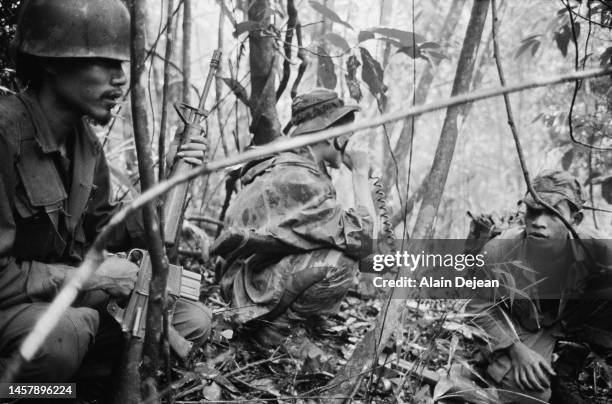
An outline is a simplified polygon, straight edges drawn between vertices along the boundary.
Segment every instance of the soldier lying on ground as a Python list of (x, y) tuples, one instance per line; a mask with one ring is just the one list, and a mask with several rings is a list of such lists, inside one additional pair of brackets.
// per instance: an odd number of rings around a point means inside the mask
[[(119, 208), (112, 202), (109, 170), (103, 150), (88, 122), (93, 121), (103, 125), (109, 122), (112, 108), (117, 104), (127, 80), (121, 64), (129, 59), (129, 14), (120, 0), (41, 0), (27, 3), (26, 9), (21, 10), (16, 41), (17, 74), (28, 86), (25, 92), (0, 99), (0, 372), (66, 280), (82, 260), (85, 252), (101, 229)], [(32, 362), (25, 366), (18, 380), (30, 382), (65, 382), (108, 378), (121, 349), (121, 330), (105, 309), (109, 297), (126, 298), (133, 288), (138, 267), (126, 259), (110, 255), (84, 287), (85, 292), (64, 315)], [(201, 304), (179, 299), (172, 322), (181, 335), (198, 344), (203, 343), (209, 335), (211, 312)], [(117, 231), (109, 249), (121, 250), (144, 245), (142, 218), (137, 216)], [(201, 163), (206, 145), (203, 139), (197, 139), (179, 151), (179, 156), (192, 163)]]
[(510, 228), (484, 246), (488, 268), (497, 273), (491, 275), (505, 281), (505, 287), (487, 296), (483, 294), (470, 302), (468, 309), (476, 315), (473, 321), (487, 333), (490, 339), (483, 351), (486, 361), (486, 376), (504, 397), (503, 389), (516, 394), (505, 394), (510, 401), (527, 403), (550, 400), (557, 374), (553, 368), (552, 360), (559, 338), (568, 338), (580, 343), (587, 343), (591, 349), (609, 355), (612, 351), (612, 308), (610, 288), (612, 253), (610, 241), (597, 238), (593, 231), (580, 227), (584, 200), (579, 182), (567, 172), (546, 171), (534, 179), (534, 187), (541, 199), (556, 208), (576, 229), (581, 239), (590, 252), (590, 257), (581, 245), (574, 240), (562, 221), (528, 195), (522, 200), (526, 206), (524, 227)]
[[(236, 324), (257, 326), (256, 339), (259, 343), (268, 346), (278, 345), (289, 332), (290, 320), (317, 321), (319, 315), (336, 311), (341, 300), (356, 279), (357, 265), (356, 259), (363, 240), (372, 237), (372, 220), (376, 218), (367, 177), (368, 164), (366, 152), (346, 151), (348, 138), (320, 142), (306, 148), (253, 161), (241, 169), (240, 178), (242, 187), (229, 207), (225, 228), (211, 251), (226, 258), (221, 275), (222, 294), (237, 309), (235, 317)], [(324, 89), (316, 89), (293, 99), (292, 118), (286, 130), (294, 128), (290, 137), (313, 133), (329, 127), (351, 122), (358, 107), (345, 105), (335, 92)], [(336, 193), (326, 166), (337, 169), (344, 163), (352, 172), (356, 208), (344, 211), (336, 199)]]

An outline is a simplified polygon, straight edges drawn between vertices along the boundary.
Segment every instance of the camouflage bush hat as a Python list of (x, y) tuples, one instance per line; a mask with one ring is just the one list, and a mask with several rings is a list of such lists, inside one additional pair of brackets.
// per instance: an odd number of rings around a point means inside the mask
[(296, 96), (292, 103), (292, 118), (283, 131), (286, 135), (293, 126), (295, 129), (291, 136), (296, 136), (320, 131), (329, 127), (351, 113), (360, 110), (360, 107), (356, 105), (345, 105), (343, 100), (339, 98), (337, 93), (331, 90), (323, 88), (316, 88), (309, 92)]
[[(552, 206), (554, 206), (561, 201), (565, 199), (578, 210), (582, 209), (585, 202), (581, 185), (577, 179), (566, 171), (560, 171), (546, 170), (539, 174), (533, 181), (533, 185), (534, 189), (543, 200)], [(522, 201), (531, 208), (542, 209), (541, 205), (537, 203), (528, 192)]]

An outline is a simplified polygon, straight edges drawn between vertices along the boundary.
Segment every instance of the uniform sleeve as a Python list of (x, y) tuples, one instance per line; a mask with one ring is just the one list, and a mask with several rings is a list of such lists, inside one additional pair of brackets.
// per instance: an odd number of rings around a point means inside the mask
[(65, 279), (75, 269), (69, 266), (60, 264), (47, 264), (35, 261), (17, 261), (12, 254), (12, 250), (16, 234), (16, 226), (13, 214), (13, 205), (14, 191), (16, 180), (12, 152), (2, 133), (0, 133), (0, 310), (17, 304), (39, 300), (50, 300), (62, 286)]
[[(105, 155), (102, 150), (98, 154), (98, 159), (94, 176), (94, 192), (88, 207), (83, 223), (86, 239), (91, 243), (97, 236), (113, 215), (120, 210), (123, 204), (112, 201), (112, 189), (110, 179), (110, 173)], [(127, 218), (115, 231), (107, 247), (109, 251), (124, 251), (133, 248), (146, 247), (143, 221), (141, 212), (137, 212)]]
[[(492, 288), (480, 288), (477, 296), (469, 300), (466, 311), (472, 315), (472, 323), (485, 333), (488, 339), (489, 348), (491, 352), (508, 348), (520, 339), (511, 319), (510, 314), (505, 310), (506, 306), (504, 302), (500, 301), (500, 293)], [(495, 263), (501, 261), (504, 255), (501, 250), (501, 243), (497, 238), (487, 243), (483, 250), (487, 252), (486, 265), (483, 269), (478, 271), (475, 276), (482, 279), (497, 279), (492, 270)], [(499, 282), (504, 284), (504, 279)]]

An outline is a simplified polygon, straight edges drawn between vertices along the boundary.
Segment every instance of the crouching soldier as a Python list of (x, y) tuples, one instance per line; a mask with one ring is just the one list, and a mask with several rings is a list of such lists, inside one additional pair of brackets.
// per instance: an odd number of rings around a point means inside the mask
[[(33, 0), (24, 2), (19, 17), (15, 47), (18, 77), (27, 85), (27, 91), (0, 99), (0, 373), (68, 277), (72, 274), (100, 230), (118, 209), (118, 205), (112, 203), (109, 170), (104, 152), (89, 123), (107, 124), (127, 82), (121, 63), (129, 61), (129, 13), (120, 0)], [(24, 367), (18, 381), (31, 382), (60, 382), (107, 378), (121, 350), (121, 330), (105, 310), (109, 297), (126, 298), (135, 284), (138, 267), (130, 261), (111, 255), (84, 287), (84, 294), (64, 315), (34, 359)], [(209, 336), (211, 313), (203, 304), (179, 300), (172, 322), (181, 335), (198, 344), (203, 343)], [(142, 218), (136, 217), (116, 232), (108, 250), (123, 250), (144, 245)], [(202, 161), (206, 143), (197, 139), (178, 154), (185, 159)]]
[[(588, 348), (604, 354), (612, 354), (612, 245), (581, 226), (584, 197), (579, 182), (567, 172), (546, 171), (534, 179), (533, 184), (536, 192), (543, 201), (556, 208), (576, 230), (583, 244), (577, 242), (560, 219), (540, 205), (528, 194), (522, 201), (526, 206), (524, 226), (508, 229), (483, 247), (490, 274), (501, 281), (502, 287), (495, 291), (484, 293), (471, 301), (468, 308), (475, 316), (473, 321), (489, 336), (488, 344), (484, 347), (486, 376), (499, 391), (500, 396), (510, 401), (523, 403), (548, 402), (553, 394), (553, 402), (564, 402), (557, 394), (564, 386), (559, 385), (557, 373), (561, 370), (559, 363), (552, 364), (553, 353), (564, 355), (557, 343), (560, 339), (587, 344)], [(582, 363), (577, 363), (565, 374), (564, 378), (575, 378)]]
[[(235, 320), (238, 325), (248, 324), (256, 327), (255, 340), (265, 346), (278, 345), (289, 332), (292, 320), (318, 321), (319, 315), (334, 312), (350, 287), (355, 281), (358, 268), (356, 259), (363, 241), (372, 237), (372, 224), (376, 217), (367, 177), (368, 164), (366, 153), (357, 151), (346, 152), (348, 138), (341, 138), (322, 142), (297, 150), (278, 154), (251, 162), (242, 168), (240, 178), (242, 187), (229, 207), (224, 230), (213, 246), (212, 252), (226, 259), (220, 275), (222, 293), (236, 310)], [(308, 93), (297, 96), (292, 103), (292, 118), (285, 131), (292, 129), (290, 136), (309, 134), (334, 126), (352, 122), (358, 107), (345, 105), (335, 92), (325, 89), (316, 89)], [(345, 211), (336, 199), (336, 193), (327, 168), (339, 169), (343, 163), (352, 173), (356, 208)]]

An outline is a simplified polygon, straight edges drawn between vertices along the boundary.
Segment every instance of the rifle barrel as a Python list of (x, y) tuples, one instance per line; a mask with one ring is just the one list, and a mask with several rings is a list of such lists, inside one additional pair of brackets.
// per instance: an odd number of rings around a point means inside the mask
[(221, 57), (221, 51), (215, 50), (211, 59), (209, 73), (207, 77), (201, 97), (199, 103), (199, 109), (204, 111), (207, 96), (209, 92), (212, 81), (215, 76), (219, 66)]

